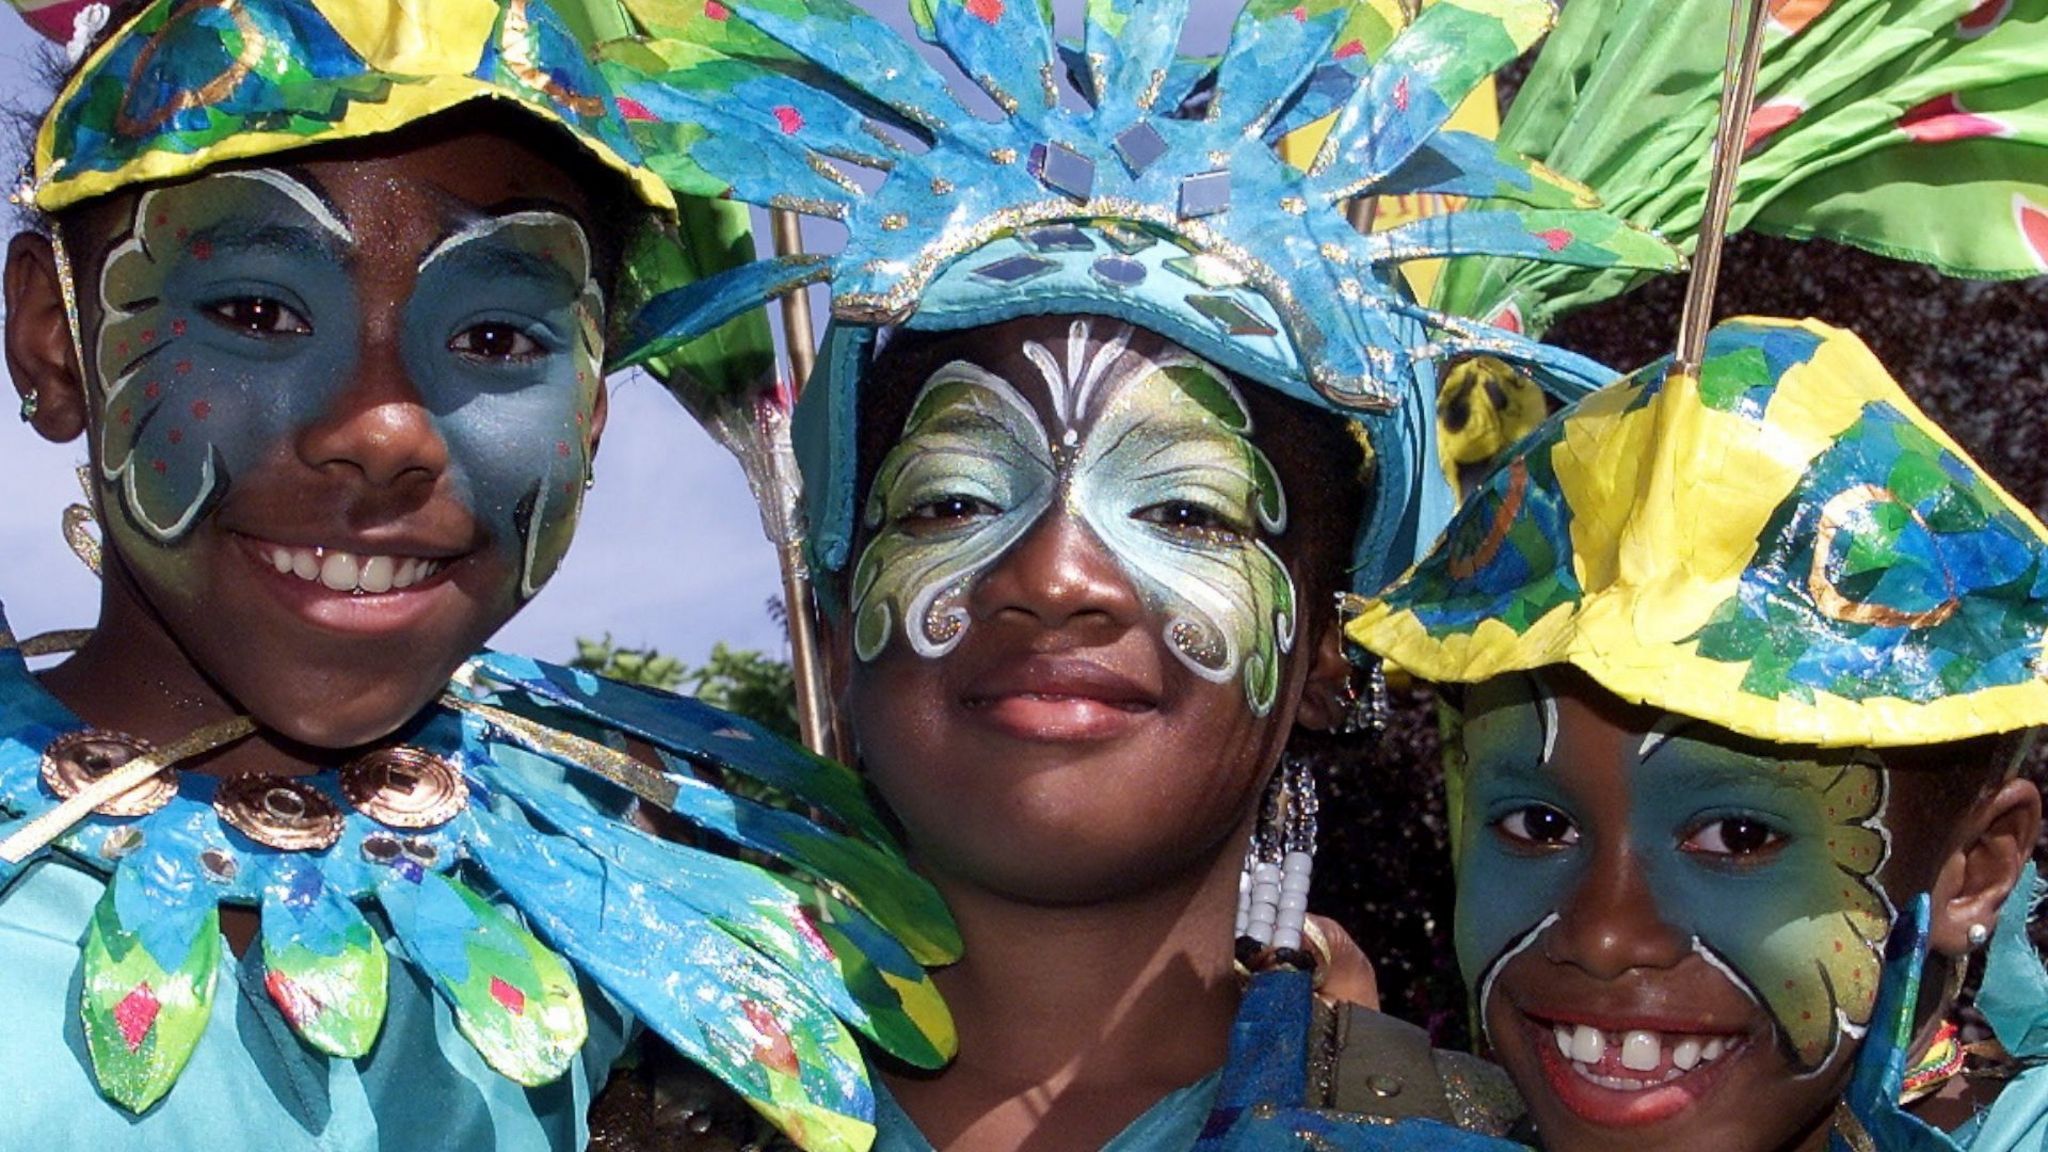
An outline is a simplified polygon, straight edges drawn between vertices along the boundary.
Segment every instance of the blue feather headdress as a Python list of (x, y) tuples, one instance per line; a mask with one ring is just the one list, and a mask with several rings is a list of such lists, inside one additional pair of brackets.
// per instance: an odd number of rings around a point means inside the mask
[[(1373, 54), (1343, 36), (1359, 5), (1255, 0), (1240, 12), (1224, 53), (1211, 63), (1177, 55), (1186, 1), (1090, 0), (1082, 40), (1063, 52), (1047, 5), (1034, 0), (930, 0), (927, 34), (996, 104), (997, 119), (975, 116), (909, 42), (845, 0), (735, 0), (713, 8), (712, 50), (669, 4), (644, 4), (646, 21), (698, 39), (665, 44), (669, 68), (616, 77), (622, 93), (665, 138), (656, 164), (679, 189), (833, 218), (849, 230), (840, 253), (766, 259), (659, 297), (638, 315), (630, 343), (652, 360), (781, 294), (829, 281), (834, 325), (798, 418), (814, 558), (833, 570), (846, 563), (853, 518), (853, 392), (884, 324), (945, 331), (1039, 313), (1106, 314), (1145, 326), (1243, 377), (1362, 421), (1375, 457), (1376, 491), (1359, 544), (1359, 585), (1376, 587), (1407, 565), (1449, 512), (1431, 441), (1436, 360), (1480, 351), (1524, 365), (1557, 391), (1572, 395), (1613, 378), (1597, 363), (1419, 305), (1398, 276), (1404, 261), (1483, 253), (1587, 265), (1672, 269), (1681, 261), (1671, 246), (1598, 210), (1589, 191), (1470, 134), (1443, 129), (1462, 98), (1547, 31), (1554, 14), (1549, 0), (1439, 0)], [(1513, 209), (1462, 212), (1362, 235), (1345, 216), (1353, 197), (1427, 191), (1512, 202)], [(1328, 133), (1306, 167), (1287, 162), (1275, 145), (1288, 131), (1320, 120)]]

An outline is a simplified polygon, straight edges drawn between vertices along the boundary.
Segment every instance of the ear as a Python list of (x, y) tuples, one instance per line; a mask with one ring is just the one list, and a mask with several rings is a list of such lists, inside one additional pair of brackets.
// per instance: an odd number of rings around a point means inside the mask
[(41, 436), (55, 443), (77, 439), (87, 428), (88, 406), (82, 373), (73, 348), (70, 326), (50, 239), (27, 231), (14, 236), (8, 247), (4, 273), (5, 323), (5, 356), (16, 392), (24, 399), (35, 396), (35, 413), (30, 423)]
[(1352, 669), (1343, 652), (1344, 639), (1339, 621), (1332, 618), (1322, 626), (1313, 645), (1305, 652), (1309, 665), (1301, 701), (1294, 719), (1299, 726), (1320, 731), (1336, 731), (1343, 725), (1347, 703), (1347, 691)]
[(595, 393), (589, 418), (589, 457), (594, 460), (598, 451), (604, 431), (608, 421), (610, 388), (607, 381), (600, 377)]
[(1942, 864), (1932, 890), (1933, 914), (1930, 944), (1934, 951), (1955, 959), (1970, 952), (1969, 929), (1974, 925), (1995, 926), (2001, 906), (2016, 884), (2036, 841), (2042, 822), (2042, 801), (2037, 787), (2027, 780), (2008, 780), (1980, 800), (1966, 815), (1954, 848)]

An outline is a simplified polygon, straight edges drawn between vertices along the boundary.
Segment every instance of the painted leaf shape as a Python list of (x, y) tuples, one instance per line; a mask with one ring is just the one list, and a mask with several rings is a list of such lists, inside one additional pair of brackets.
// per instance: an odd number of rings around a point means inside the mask
[[(676, 904), (687, 904), (797, 980), (824, 1005), (875, 1040), (891, 1054), (920, 1068), (942, 1065), (954, 1048), (952, 1022), (943, 1009), (931, 1011), (938, 997), (921, 965), (895, 940), (854, 909), (809, 886), (788, 882), (752, 865), (662, 841), (548, 793), (532, 789), (519, 798), (536, 815), (603, 862), (610, 892), (617, 893), (623, 877), (637, 890), (666, 894)], [(823, 920), (847, 925), (835, 944), (818, 930), (811, 907)], [(901, 994), (907, 989), (919, 1005), (919, 1011), (907, 1010)], [(895, 982), (878, 978), (883, 971)]]
[(858, 1045), (836, 1017), (801, 984), (702, 916), (678, 916), (675, 905), (651, 900), (642, 881), (613, 882), (624, 875), (581, 844), (479, 812), (470, 850), (496, 883), (532, 914), (536, 924), (590, 976), (687, 1057), (718, 1076), (809, 1152), (866, 1149), (872, 1140), (873, 1098)]
[(385, 948), (352, 900), (323, 880), (318, 867), (296, 866), (283, 882), (266, 887), (261, 908), (261, 940), (266, 990), (292, 1029), (314, 1049), (349, 1060), (367, 1054), (379, 1033), (387, 1005), (389, 960)]
[[(93, 912), (82, 951), (81, 1017), (94, 1074), (102, 1093), (129, 1111), (141, 1113), (171, 1090), (199, 1042), (210, 1016), (221, 953), (218, 908), (209, 901), (199, 908), (174, 898), (159, 899), (159, 888), (175, 887), (177, 863), (168, 862), (172, 871), (117, 869)], [(185, 865), (187, 883), (198, 882)]]
[(529, 1088), (554, 1081), (567, 1070), (586, 1039), (588, 1024), (580, 988), (567, 964), (514, 919), (460, 881), (416, 867), (403, 858), (378, 876), (378, 898), (400, 942), (454, 1012), (458, 1029), (496, 1071)]

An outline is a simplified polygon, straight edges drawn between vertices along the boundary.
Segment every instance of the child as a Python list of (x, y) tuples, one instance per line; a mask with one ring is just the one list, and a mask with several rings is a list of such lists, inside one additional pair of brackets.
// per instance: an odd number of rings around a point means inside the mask
[[(913, 1064), (944, 1060), (951, 1030), (919, 963), (952, 955), (952, 929), (928, 887), (908, 873), (850, 775), (703, 706), (476, 649), (553, 574), (569, 541), (601, 431), (620, 284), (689, 258), (673, 246), (674, 197), (641, 159), (580, 29), (611, 28), (596, 5), (565, 18), (536, 0), (424, 5), (367, 0), (154, 1), (125, 10), (68, 79), (40, 129), (29, 199), (48, 215), (48, 233), (16, 236), (6, 264), (6, 353), (25, 421), (50, 440), (86, 439), (103, 551), (99, 625), (66, 662), (34, 676), (22, 659), (44, 645), (0, 637), (0, 954), (12, 1007), (0, 1025), (0, 1059), (11, 1075), (5, 1141), (23, 1146), (576, 1148), (612, 1059), (642, 1022), (726, 1080), (807, 1148), (865, 1148), (872, 1103), (846, 1021)], [(641, 804), (691, 824), (695, 847), (655, 840), (626, 817)], [(720, 793), (698, 774), (751, 779), (762, 803)], [(735, 845), (779, 860), (794, 876), (723, 856)], [(95, 29), (57, 27), (81, 49)]]
[[(2048, 620), (2048, 533), (1915, 408), (1854, 336), (1813, 322), (1742, 320), (1716, 329), (1697, 379), (1654, 366), (1569, 407), (1524, 441), (1456, 517), (1436, 551), (1349, 626), (1352, 639), (1423, 678), (1464, 688), (1452, 767), (1460, 955), (1488, 1043), (1527, 1098), (1544, 1146), (1555, 1150), (2038, 1147), (2045, 1111), (2032, 1077), (2006, 1089), (1962, 1077), (1946, 1015), (1970, 957), (2004, 920), (1985, 991), (1999, 1039), (2021, 1057), (2039, 1054), (2040, 971), (2019, 930), (2033, 892), (2021, 873), (2040, 826), (2040, 796), (2013, 775), (2024, 731), (2048, 722), (2048, 688), (2036, 666)], [(1921, 1100), (1902, 1112), (1898, 1097), (1910, 1055)]]

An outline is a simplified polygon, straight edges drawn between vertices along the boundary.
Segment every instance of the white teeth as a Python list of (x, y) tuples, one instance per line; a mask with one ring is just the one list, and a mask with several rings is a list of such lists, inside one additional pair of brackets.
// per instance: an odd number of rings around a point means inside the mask
[(1598, 1063), (1604, 1056), (1606, 1044), (1602, 1033), (1597, 1029), (1584, 1025), (1579, 1025), (1573, 1033), (1571, 1058), (1576, 1061), (1588, 1064)]
[(320, 582), (331, 590), (340, 591), (350, 591), (356, 587), (360, 569), (358, 559), (348, 552), (336, 551), (327, 554), (321, 565)]
[(1661, 1062), (1661, 1043), (1657, 1034), (1641, 1030), (1628, 1031), (1622, 1043), (1620, 1060), (1623, 1066), (1634, 1071), (1650, 1071), (1658, 1067)]
[[(1619, 1033), (1605, 1032), (1590, 1025), (1552, 1024), (1553, 1041), (1580, 1076), (1610, 1089), (1637, 1092), (1671, 1082), (1735, 1049), (1737, 1043), (1724, 1036), (1662, 1033), (1642, 1028)], [(1621, 1069), (1632, 1075), (1616, 1075)]]
[(280, 573), (319, 583), (333, 591), (379, 594), (410, 587), (431, 577), (445, 567), (445, 562), (412, 557), (362, 556), (346, 551), (317, 548), (274, 546), (267, 552), (267, 561)]

